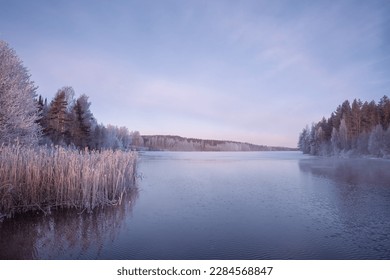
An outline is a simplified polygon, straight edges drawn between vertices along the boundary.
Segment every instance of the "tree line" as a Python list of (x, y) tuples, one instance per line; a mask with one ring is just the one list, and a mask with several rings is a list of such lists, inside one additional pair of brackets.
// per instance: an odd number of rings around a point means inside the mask
[(139, 132), (131, 132), (125, 127), (99, 124), (91, 112), (89, 98), (84, 94), (76, 98), (73, 88), (68, 86), (59, 89), (53, 99), (49, 102), (40, 95), (37, 97), (36, 91), (37, 89), (28, 72), (14, 50), (4, 41), (0, 40), (0, 144), (8, 145), (17, 143), (24, 145), (50, 145), (74, 147), (80, 149), (86, 148), (95, 150), (110, 149), (129, 150), (133, 144), (139, 142)]
[(287, 149), (282, 147), (272, 147), (229, 141), (208, 140), (185, 138), (177, 136), (163, 136), (159, 135), (149, 136), (141, 136), (138, 131), (130, 131), (125, 127), (99, 124), (91, 111), (91, 103), (87, 95), (83, 94), (77, 97), (73, 88), (68, 86), (60, 88), (56, 93), (53, 99), (49, 101), (41, 95), (37, 96), (36, 92), (37, 88), (31, 80), (30, 75), (13, 49), (5, 42), (0, 40), (0, 144), (9, 145), (17, 143), (25, 145), (41, 145), (71, 147), (83, 150), (104, 150), (108, 149), (119, 150), (128, 150), (132, 149), (143, 150), (199, 151), (262, 151)]
[(89, 102), (89, 98), (84, 94), (79, 96), (76, 100), (74, 91), (72, 87), (64, 87), (59, 89), (53, 99), (50, 103), (40, 95), (36, 101), (38, 109), (38, 123), (42, 129), (42, 136), (40, 140), (40, 144), (51, 144), (63, 146), (72, 146), (80, 149), (105, 150), (103, 149), (123, 150), (127, 150), (131, 149), (132, 145), (137, 143), (139, 136), (139, 132), (130, 132), (125, 126), (119, 127), (110, 124), (106, 126), (98, 123), (90, 109), (91, 102)]
[(364, 103), (359, 99), (354, 99), (352, 104), (347, 100), (337, 107), (328, 119), (324, 117), (318, 122), (304, 128), (299, 136), (298, 147), (303, 153), (315, 155), (323, 155), (327, 156), (336, 155), (363, 155), (379, 157), (390, 157), (390, 99), (385, 95), (380, 99), (378, 103), (374, 101), (369, 102), (365, 101)]
[(142, 138), (141, 147), (148, 150), (157, 150), (180, 151), (271, 151), (294, 150), (289, 148), (258, 145), (247, 143), (231, 141), (215, 140), (210, 140), (191, 138), (187, 138), (178, 136), (164, 135), (143, 135)]

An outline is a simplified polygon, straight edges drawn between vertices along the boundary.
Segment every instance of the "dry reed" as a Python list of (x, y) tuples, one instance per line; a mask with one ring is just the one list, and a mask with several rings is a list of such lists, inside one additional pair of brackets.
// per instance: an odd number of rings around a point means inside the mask
[(129, 187), (134, 186), (134, 179), (136, 159), (136, 153), (110, 150), (102, 151), (81, 151), (68, 149), (61, 147), (26, 147), (18, 145), (9, 146), (3, 145), (0, 148), (0, 218), (9, 217), (17, 213), (40, 209), (46, 213), (52, 208), (76, 208), (90, 211), (97, 207), (121, 203), (123, 195)]

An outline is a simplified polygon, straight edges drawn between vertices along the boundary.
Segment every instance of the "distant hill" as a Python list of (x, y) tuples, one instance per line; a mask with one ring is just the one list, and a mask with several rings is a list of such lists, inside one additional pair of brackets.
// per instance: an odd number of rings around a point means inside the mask
[(298, 150), (292, 148), (257, 145), (247, 143), (231, 141), (198, 139), (192, 138), (187, 138), (178, 136), (166, 135), (142, 135), (142, 147), (148, 150), (165, 151), (293, 151)]

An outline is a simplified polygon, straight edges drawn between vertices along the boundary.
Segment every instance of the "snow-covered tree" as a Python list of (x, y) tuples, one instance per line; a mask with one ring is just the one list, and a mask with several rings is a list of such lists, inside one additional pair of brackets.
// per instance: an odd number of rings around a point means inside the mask
[(340, 152), (341, 146), (340, 137), (338, 132), (336, 128), (334, 127), (333, 126), (331, 137), (331, 142), (333, 154), (336, 155)]
[(38, 109), (34, 99), (36, 96), (36, 88), (31, 80), (28, 72), (12, 48), (10, 48), (6, 42), (0, 40), (0, 143), (10, 143), (17, 140), (22, 144), (37, 144), (40, 136), (40, 127), (38, 123)]
[(357, 141), (357, 145), (356, 150), (357, 148), (357, 153), (363, 155), (369, 154), (368, 148), (369, 138), (370, 133), (362, 132), (358, 137)]
[(132, 141), (130, 133), (128, 129), (129, 128), (122, 126), (124, 127), (119, 127), (117, 130), (117, 136), (120, 141), (122, 144), (124, 150), (125, 150), (129, 149), (132, 143)]
[(339, 137), (342, 151), (343, 150), (347, 150), (349, 149), (349, 145), (348, 128), (345, 119), (343, 118), (340, 123), (339, 133)]
[[(390, 100), (387, 96), (383, 96), (377, 105), (374, 101), (363, 103), (360, 99), (355, 99), (352, 103), (352, 108), (347, 100), (343, 104), (337, 107), (336, 111), (332, 113), (328, 121), (324, 118), (319, 122), (312, 125), (311, 129), (306, 128), (299, 136), (298, 146), (304, 153), (317, 154), (355, 154), (365, 155), (369, 154), (380, 157), (390, 157)], [(307, 151), (307, 143), (309, 143), (310, 147)], [(309, 134), (309, 141), (305, 140)]]
[(368, 149), (371, 155), (378, 156), (382, 156), (383, 154), (382, 149), (383, 151), (384, 145), (383, 147), (384, 132), (382, 127), (379, 123), (372, 131), (370, 135), (368, 145)]
[(104, 146), (104, 148), (109, 149), (113, 149), (115, 150), (120, 149), (124, 149), (123, 145), (119, 138), (118, 137), (118, 129), (116, 126), (108, 124), (106, 128), (106, 136)]
[(304, 154), (310, 153), (310, 145), (309, 141), (310, 133), (308, 126), (306, 126), (302, 131), (299, 136), (298, 147)]
[(132, 143), (132, 145), (137, 146), (142, 146), (144, 145), (144, 141), (142, 137), (138, 131), (135, 131), (131, 133)]

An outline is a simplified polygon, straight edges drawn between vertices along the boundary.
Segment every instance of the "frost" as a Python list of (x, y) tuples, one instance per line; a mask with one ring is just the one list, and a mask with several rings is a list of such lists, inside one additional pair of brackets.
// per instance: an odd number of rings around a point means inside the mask
[(34, 100), (36, 88), (30, 78), (27, 69), (22, 65), (22, 61), (17, 56), (14, 50), (10, 48), (6, 42), (0, 40), (0, 143), (12, 143), (16, 141), (22, 144), (37, 144), (40, 133), (40, 129), (37, 123), (38, 118), (37, 107)]

